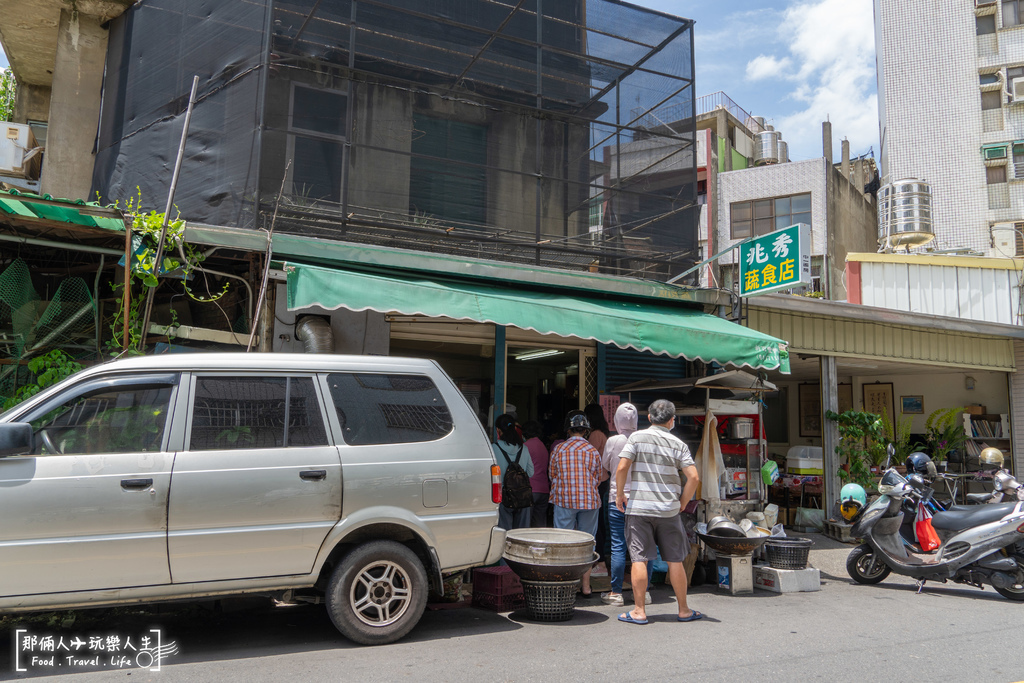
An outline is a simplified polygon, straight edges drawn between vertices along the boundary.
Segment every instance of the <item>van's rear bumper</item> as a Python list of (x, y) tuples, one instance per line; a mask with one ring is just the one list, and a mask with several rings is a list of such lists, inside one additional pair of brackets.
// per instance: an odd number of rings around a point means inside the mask
[(493, 526), (491, 532), (490, 544), (484, 564), (489, 565), (497, 563), (501, 558), (504, 549), (505, 535), (505, 530), (497, 526)]

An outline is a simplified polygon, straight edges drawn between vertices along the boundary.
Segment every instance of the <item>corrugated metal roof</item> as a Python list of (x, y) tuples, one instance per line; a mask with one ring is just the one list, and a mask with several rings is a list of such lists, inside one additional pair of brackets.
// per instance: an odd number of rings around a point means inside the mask
[(927, 364), (1010, 372), (1015, 370), (1012, 338), (969, 334), (888, 322), (852, 319), (820, 314), (764, 308), (752, 304), (749, 309), (748, 326), (770, 335), (789, 340), (791, 354), (802, 353), (895, 361), (916, 364)]

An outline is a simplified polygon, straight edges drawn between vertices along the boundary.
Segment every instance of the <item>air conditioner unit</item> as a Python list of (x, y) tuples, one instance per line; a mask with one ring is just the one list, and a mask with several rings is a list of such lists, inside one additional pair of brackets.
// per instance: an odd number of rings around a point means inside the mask
[(1024, 77), (1013, 78), (1010, 84), (1011, 99), (1013, 103), (1019, 103), (1024, 102)]
[(8, 123), (4, 123), (0, 125), (3, 136), (0, 140), (0, 175), (4, 175), (36, 180), (39, 176), (41, 148), (38, 147), (33, 133), (28, 125)]
[(983, 148), (984, 161), (989, 161), (1003, 159), (1007, 158), (1007, 146), (995, 146)]
[(989, 255), (996, 258), (1014, 258), (1017, 254), (1017, 236), (1018, 232), (1015, 223), (996, 223), (992, 225), (990, 230), (991, 234), (992, 246)]

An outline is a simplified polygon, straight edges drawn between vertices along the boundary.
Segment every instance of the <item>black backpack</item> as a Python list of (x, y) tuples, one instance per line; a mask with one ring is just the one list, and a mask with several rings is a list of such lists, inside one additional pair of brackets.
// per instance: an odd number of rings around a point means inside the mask
[(509, 509), (516, 510), (531, 507), (533, 503), (532, 490), (529, 477), (524, 468), (519, 464), (523, 448), (521, 444), (514, 460), (502, 448), (498, 446), (509, 464), (506, 468), (502, 484), (502, 504)]

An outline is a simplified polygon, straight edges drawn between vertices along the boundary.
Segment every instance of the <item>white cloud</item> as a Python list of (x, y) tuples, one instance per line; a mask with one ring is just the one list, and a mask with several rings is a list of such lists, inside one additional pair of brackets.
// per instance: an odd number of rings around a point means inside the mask
[[(747, 63), (747, 79), (789, 80), (783, 87), (798, 111), (776, 118), (776, 126), (789, 143), (791, 159), (821, 156), (821, 123), (827, 117), (831, 120), (835, 138), (849, 137), (854, 154), (865, 151), (874, 144), (878, 134), (873, 19), (871, 0), (806, 0), (790, 5), (783, 14), (776, 33), (787, 38), (788, 56), (761, 55)], [(834, 156), (838, 156), (839, 144), (834, 144)]]
[(748, 62), (746, 69), (746, 78), (753, 81), (767, 79), (785, 77), (787, 72), (792, 64), (792, 60), (788, 57), (784, 57), (780, 59), (773, 56), (761, 54)]

